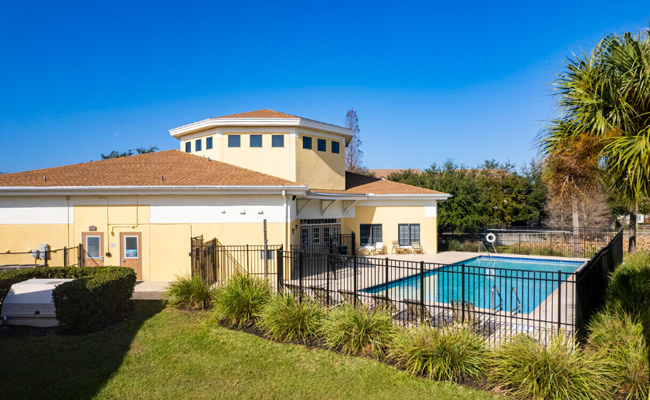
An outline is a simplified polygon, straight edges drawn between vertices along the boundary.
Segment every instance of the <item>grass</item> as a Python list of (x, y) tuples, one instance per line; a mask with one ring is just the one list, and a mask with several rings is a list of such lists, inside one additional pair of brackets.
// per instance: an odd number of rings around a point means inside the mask
[(492, 355), (487, 368), (488, 378), (495, 384), (504, 388), (518, 397), (549, 400), (560, 399), (574, 400), (589, 399), (597, 400), (610, 398), (613, 381), (610, 370), (601, 359), (577, 347), (573, 337), (568, 337), (563, 334), (556, 334), (551, 339), (549, 347), (542, 346), (530, 337), (523, 335), (516, 336), (510, 341), (500, 346)]
[(280, 344), (257, 336), (207, 323), (212, 318), (209, 312), (190, 312), (163, 308), (160, 302), (141, 302), (137, 303), (134, 314), (127, 321), (103, 331), (83, 336), (7, 337), (0, 332), (0, 345), (3, 361), (0, 365), (0, 398), (47, 399), (157, 399), (166, 398), (221, 399), (227, 398), (312, 399), (496, 399), (496, 395), (445, 382), (433, 382), (412, 377), (407, 373), (371, 359), (345, 356), (330, 351), (289, 344)]
[(389, 313), (379, 308), (371, 311), (363, 307), (356, 307), (349, 305), (345, 305), (330, 310), (326, 315), (322, 323), (321, 334), (327, 347), (352, 355), (367, 355), (380, 359), (384, 357), (392, 338), (395, 328), (392, 322), (392, 318)]
[(267, 337), (278, 341), (307, 343), (318, 336), (324, 312), (320, 305), (309, 298), (300, 301), (293, 296), (281, 294), (275, 295), (266, 303), (259, 316), (258, 327), (265, 331)]
[(216, 290), (212, 288), (207, 284), (198, 276), (183, 275), (176, 277), (175, 281), (171, 283), (169, 287), (165, 293), (165, 297), (168, 303), (174, 307), (186, 309), (206, 309), (211, 308), (214, 300)]
[(264, 306), (271, 299), (272, 294), (269, 282), (265, 280), (254, 277), (243, 275), (235, 275), (229, 279), (225, 286), (218, 289), (216, 293), (214, 307), (214, 314), (217, 320), (230, 325), (240, 327), (251, 325), (255, 322)]
[(484, 339), (478, 336), (468, 326), (453, 326), (442, 329), (438, 329), (425, 325), (405, 330), (399, 329), (393, 339), (390, 351), (390, 356), (399, 366), (416, 375), (421, 375), (438, 380), (462, 381), (467, 376), (479, 379), (485, 372), (484, 366), (488, 353)]

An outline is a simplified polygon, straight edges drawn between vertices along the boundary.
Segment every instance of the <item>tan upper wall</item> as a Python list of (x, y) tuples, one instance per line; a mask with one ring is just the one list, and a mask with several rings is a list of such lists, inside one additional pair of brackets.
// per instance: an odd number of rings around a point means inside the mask
[[(345, 148), (343, 139), (338, 139), (324, 136), (317, 133), (300, 130), (296, 148), (296, 182), (307, 185), (311, 188), (341, 190), (345, 190)], [(305, 136), (311, 138), (312, 142), (312, 149), (307, 149), (303, 148)], [(339, 153), (337, 154), (332, 152), (332, 142), (339, 142)], [(325, 141), (325, 151), (318, 151), (318, 139)]]
[[(186, 151), (186, 144), (190, 143), (192, 153), (296, 182), (307, 185), (311, 188), (341, 190), (345, 190), (345, 137), (302, 128), (213, 128), (188, 135), (181, 138), (180, 151)], [(250, 141), (251, 135), (262, 135), (262, 147), (250, 147)], [(272, 147), (272, 135), (282, 135), (284, 139), (284, 147)], [(240, 135), (240, 147), (229, 147), (229, 135)], [(312, 149), (303, 149), (303, 137), (312, 137)], [(318, 151), (318, 139), (325, 141), (326, 146), (325, 151)], [(339, 154), (333, 153), (333, 142), (339, 142)], [(213, 146), (211, 150), (206, 148), (208, 137), (212, 138)], [(196, 151), (196, 141), (201, 141), (201, 151)]]

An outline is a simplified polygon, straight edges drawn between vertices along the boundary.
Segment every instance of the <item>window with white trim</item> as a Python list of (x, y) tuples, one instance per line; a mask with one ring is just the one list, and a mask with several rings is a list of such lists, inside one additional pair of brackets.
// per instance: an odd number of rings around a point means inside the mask
[(420, 242), (420, 224), (398, 224), (398, 237), (400, 246), (411, 246), (413, 242)]

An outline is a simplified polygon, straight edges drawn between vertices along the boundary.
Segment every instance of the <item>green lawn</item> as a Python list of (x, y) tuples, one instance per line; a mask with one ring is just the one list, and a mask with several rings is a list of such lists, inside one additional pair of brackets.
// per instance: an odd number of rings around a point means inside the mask
[(194, 313), (163, 309), (159, 302), (139, 302), (133, 315), (126, 322), (101, 332), (83, 336), (16, 337), (0, 336), (0, 399), (29, 398), (39, 399), (108, 398), (131, 399), (174, 398), (236, 398), (411, 399), (485, 399), (497, 397), (487, 393), (448, 383), (439, 383), (413, 377), (390, 366), (367, 359), (344, 356), (325, 350), (311, 350), (299, 345), (278, 344), (250, 334), (230, 330), (208, 323), (209, 313)]

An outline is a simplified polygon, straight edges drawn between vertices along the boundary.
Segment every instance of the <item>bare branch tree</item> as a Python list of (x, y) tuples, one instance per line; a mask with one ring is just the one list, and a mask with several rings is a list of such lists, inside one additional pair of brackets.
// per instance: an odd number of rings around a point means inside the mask
[(366, 169), (363, 167), (362, 160), (363, 153), (361, 149), (362, 142), (360, 138), (360, 130), (358, 122), (358, 117), (356, 111), (352, 108), (346, 113), (346, 126), (354, 131), (354, 136), (347, 147), (345, 154), (345, 167), (347, 171), (358, 173), (365, 173)]

